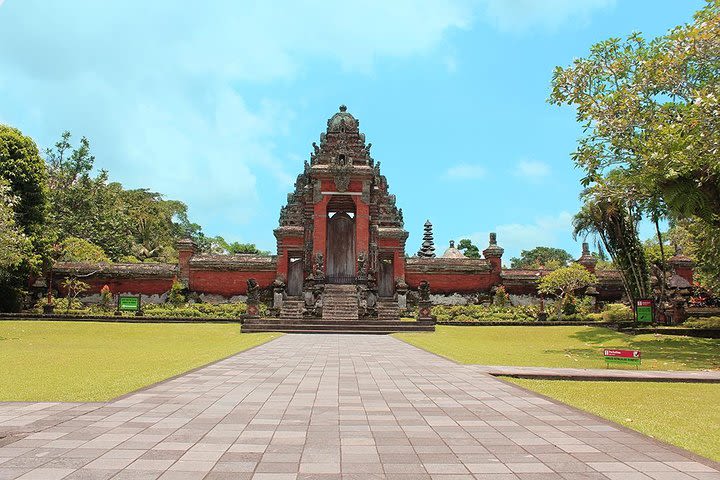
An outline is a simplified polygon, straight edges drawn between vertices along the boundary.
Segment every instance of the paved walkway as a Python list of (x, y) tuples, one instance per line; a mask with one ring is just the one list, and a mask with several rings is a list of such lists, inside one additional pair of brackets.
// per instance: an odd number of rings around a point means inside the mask
[(0, 479), (238, 479), (273, 480), (296, 479), (480, 479), (499, 480), (522, 479), (702, 480), (719, 479), (718, 465), (563, 405), (559, 405), (481, 372), (478, 367), (458, 365), (387, 336), (287, 335), (226, 360), (106, 404), (0, 404), (0, 431), (40, 430), (0, 447)]
[(477, 365), (475, 368), (482, 372), (497, 376), (508, 376), (526, 378), (550, 379), (585, 380), (645, 381), (668, 382), (715, 383), (720, 383), (720, 371), (655, 371), (628, 369), (591, 369), (503, 366), (493, 366)]

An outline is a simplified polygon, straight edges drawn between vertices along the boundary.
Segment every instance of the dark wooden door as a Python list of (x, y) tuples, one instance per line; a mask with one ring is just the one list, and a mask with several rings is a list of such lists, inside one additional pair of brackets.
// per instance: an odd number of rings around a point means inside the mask
[(354, 218), (350, 217), (347, 213), (337, 213), (328, 219), (327, 236), (327, 258), (326, 271), (329, 281), (335, 283), (352, 283), (355, 276), (355, 223)]
[(302, 295), (302, 291), (304, 276), (304, 263), (302, 258), (290, 258), (288, 273), (287, 295), (292, 296), (298, 296)]
[(392, 259), (380, 259), (380, 268), (378, 282), (378, 294), (382, 297), (392, 297), (394, 294), (394, 271)]

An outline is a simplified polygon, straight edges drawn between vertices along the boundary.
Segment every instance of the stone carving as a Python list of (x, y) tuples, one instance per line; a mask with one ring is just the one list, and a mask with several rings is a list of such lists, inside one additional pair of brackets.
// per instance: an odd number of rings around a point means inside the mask
[(429, 321), (433, 320), (431, 312), (430, 289), (430, 285), (428, 281), (423, 280), (419, 283), (418, 292), (419, 296), (418, 309), (418, 320), (422, 320)]
[(430, 301), (430, 285), (428, 281), (424, 280), (422, 280), (419, 284), (418, 288), (419, 300), (422, 301)]
[(259, 290), (257, 281), (253, 278), (249, 278), (246, 283), (247, 283), (247, 291), (248, 303), (253, 302), (259, 302)]
[(339, 192), (346, 192), (349, 186), (351, 176), (353, 170), (352, 161), (347, 158), (345, 154), (339, 154), (330, 165), (330, 169), (336, 187)]
[(322, 252), (316, 252), (314, 259), (313, 273), (313, 277), (317, 280), (318, 279), (324, 279), (324, 258)]
[(366, 254), (363, 250), (358, 254), (357, 263), (357, 275), (362, 278), (367, 276), (368, 271), (367, 270), (367, 261)]
[(272, 285), (273, 293), (273, 307), (276, 312), (279, 312), (282, 308), (286, 294), (286, 283), (283, 277), (278, 276), (274, 281)]
[(259, 318), (259, 289), (257, 281), (253, 278), (249, 278), (246, 283), (247, 283), (247, 303), (246, 318)]

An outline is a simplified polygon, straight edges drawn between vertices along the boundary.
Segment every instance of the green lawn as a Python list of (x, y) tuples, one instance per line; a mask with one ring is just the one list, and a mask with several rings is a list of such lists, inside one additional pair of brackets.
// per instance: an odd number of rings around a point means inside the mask
[(241, 334), (238, 324), (142, 324), (79, 322), (0, 321), (0, 401), (105, 401), (276, 338), (278, 334)]
[(720, 384), (583, 381), (568, 381), (507, 379), (516, 384), (618, 423), (653, 437), (689, 450), (720, 462), (720, 408), (718, 404), (720, 397)]
[(587, 368), (606, 368), (601, 351), (606, 347), (639, 349), (642, 353), (642, 369), (653, 370), (675, 370), (720, 369), (720, 340), (652, 334), (640, 335), (628, 335), (599, 327), (560, 326), (556, 327), (498, 326), (458, 327), (438, 325), (435, 333), (416, 332), (395, 334), (396, 337), (414, 345), (462, 363), (496, 365)]

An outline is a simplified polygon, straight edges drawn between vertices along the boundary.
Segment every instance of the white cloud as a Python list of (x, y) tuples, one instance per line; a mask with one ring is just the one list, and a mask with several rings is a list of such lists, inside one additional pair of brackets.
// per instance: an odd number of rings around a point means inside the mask
[(521, 160), (517, 165), (515, 175), (526, 179), (533, 182), (537, 182), (548, 176), (550, 173), (550, 166), (544, 162), (531, 160)]
[(0, 52), (0, 86), (13, 94), (3, 98), (2, 120), (21, 127), (46, 147), (65, 129), (90, 138), (99, 167), (109, 169), (113, 179), (134, 187), (147, 187), (188, 203), (194, 220), (202, 224), (223, 219), (228, 232), (250, 222), (263, 205), (258, 189), (261, 173), (267, 173), (279, 190), (290, 190), (294, 178), (288, 171), (301, 169), (302, 161), (287, 166), (288, 152), (276, 152), (276, 139), (289, 133), (294, 114), (291, 107), (245, 94), (244, 87), (254, 83), (287, 82), (304, 73), (314, 59), (335, 63), (346, 70), (369, 71), (377, 58), (418, 56), (436, 49), (448, 29), (468, 27), (472, 14), (470, 0), (371, 1), (358, 8), (347, 4), (315, 0), (304, 2), (192, 2), (127, 0), (120, 2), (23, 0), (4, 4), (0, 23), (0, 45), (22, 45)]
[[(556, 246), (567, 243), (572, 234), (572, 221), (573, 215), (568, 212), (564, 211), (554, 216), (542, 216), (537, 218), (531, 223), (513, 223), (497, 225), (492, 231), (496, 232), (498, 244), (506, 250), (503, 257), (505, 263), (509, 263), (510, 258), (519, 256), (521, 250), (528, 250), (538, 246)], [(484, 249), (488, 243), (489, 232), (478, 232), (463, 236), (457, 238), (470, 238), (474, 244), (479, 246), (480, 250)]]
[(485, 178), (486, 172), (485, 168), (479, 165), (467, 164), (458, 164), (447, 169), (444, 175), (445, 178), (455, 180), (468, 180)]
[(510, 32), (520, 32), (538, 27), (547, 30), (553, 30), (569, 22), (580, 23), (587, 23), (592, 13), (598, 10), (614, 6), (617, 0), (484, 0), (484, 20), (501, 31)]

